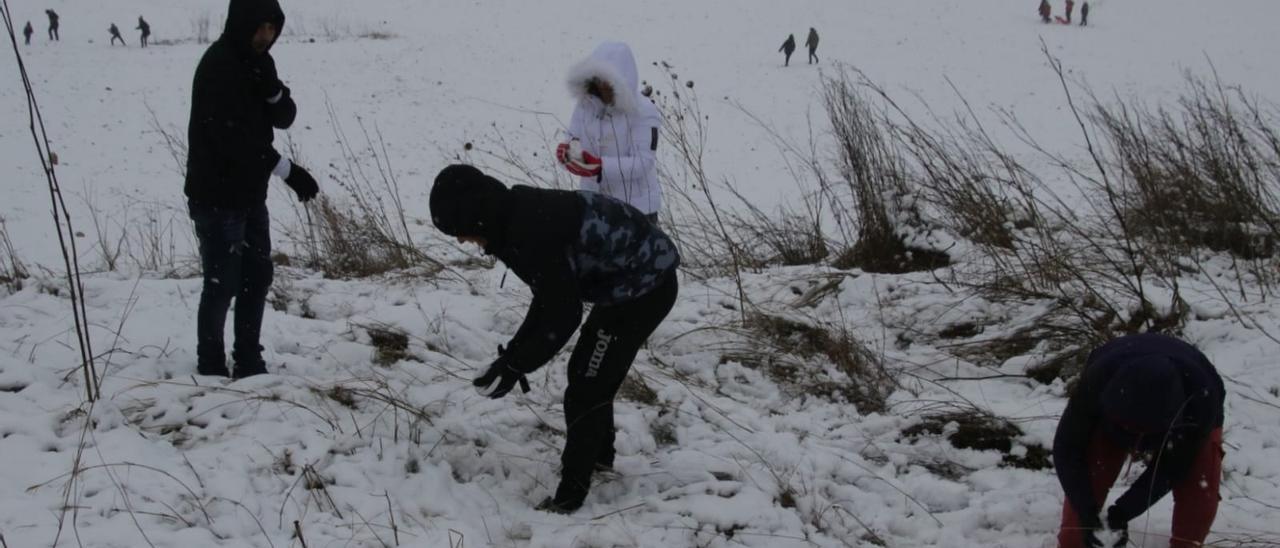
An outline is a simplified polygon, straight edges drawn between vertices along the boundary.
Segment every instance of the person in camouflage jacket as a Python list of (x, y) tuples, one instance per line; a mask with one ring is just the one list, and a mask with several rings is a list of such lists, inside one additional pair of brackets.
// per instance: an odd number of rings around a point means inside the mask
[(540, 189), (524, 186), (510, 188), (472, 166), (452, 165), (439, 172), (429, 196), (433, 225), (446, 234), (482, 246), (485, 252), (496, 257), (532, 289), (533, 299), (522, 325), (491, 365), (472, 382), (482, 395), (499, 399), (519, 384), (528, 391), (525, 376), (549, 362), (571, 337), (582, 320), (584, 303), (593, 303), (568, 362), (569, 384), (564, 396), (566, 439), (562, 459), (561, 481), (555, 495), (539, 504), (539, 509), (569, 514), (583, 505), (595, 470), (613, 468), (615, 433), (612, 402), (639, 349), (673, 307), (678, 292), (677, 269), (681, 257), (673, 241), (636, 208), (597, 192)]

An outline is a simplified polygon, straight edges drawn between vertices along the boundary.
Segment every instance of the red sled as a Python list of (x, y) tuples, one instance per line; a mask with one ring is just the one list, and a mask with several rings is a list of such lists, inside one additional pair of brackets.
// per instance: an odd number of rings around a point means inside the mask
[(1067, 25), (1071, 24), (1071, 22), (1064, 18), (1060, 16), (1055, 16), (1054, 18), (1056, 22), (1060, 24)]

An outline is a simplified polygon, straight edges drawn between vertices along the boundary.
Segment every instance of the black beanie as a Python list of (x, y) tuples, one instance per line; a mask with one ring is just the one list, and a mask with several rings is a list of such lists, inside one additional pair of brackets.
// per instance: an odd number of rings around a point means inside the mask
[(1105, 418), (1144, 433), (1155, 433), (1167, 431), (1174, 425), (1187, 397), (1176, 363), (1163, 355), (1148, 355), (1134, 357), (1122, 366), (1104, 388), (1100, 398)]
[(496, 179), (484, 174), (478, 169), (470, 165), (456, 164), (442, 169), (434, 181), (429, 200), (432, 222), (439, 230), (451, 236), (479, 236), (492, 239), (497, 226), (499, 201), (507, 192), (507, 187)]

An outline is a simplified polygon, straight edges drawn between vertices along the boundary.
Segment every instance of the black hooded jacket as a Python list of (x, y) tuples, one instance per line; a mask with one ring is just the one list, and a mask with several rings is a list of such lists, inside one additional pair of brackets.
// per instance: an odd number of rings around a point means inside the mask
[(1223, 381), (1207, 358), (1190, 344), (1174, 338), (1157, 334), (1140, 334), (1117, 338), (1097, 348), (1090, 354), (1075, 393), (1070, 399), (1061, 419), (1054, 439), (1053, 456), (1055, 468), (1068, 500), (1086, 526), (1098, 527), (1100, 510), (1095, 502), (1089, 477), (1088, 448), (1094, 433), (1100, 430), (1117, 446), (1153, 455), (1152, 462), (1130, 488), (1115, 503), (1116, 517), (1126, 522), (1141, 514), (1170, 491), (1173, 485), (1185, 477), (1212, 430), (1222, 426), (1225, 391)]
[[(188, 156), (185, 193), (192, 200), (217, 207), (242, 208), (262, 203), (266, 200), (268, 179), (281, 156), (273, 147), (273, 128), (286, 129), (292, 124), (296, 115), (296, 105), (276, 75), (274, 62), (269, 53), (257, 54), (252, 47), (252, 38), (261, 23), (274, 23), (279, 33), (283, 28), (285, 18), (277, 0), (231, 0), (223, 34), (205, 52), (195, 72), (188, 135)], [(282, 97), (272, 105), (267, 99), (279, 92)]]
[(782, 45), (779, 49), (779, 51), (789, 55), (794, 52), (796, 48), (796, 44), (795, 40), (794, 35), (789, 35)]
[(531, 372), (548, 362), (569, 340), (582, 319), (584, 301), (606, 306), (638, 298), (657, 288), (679, 265), (679, 255), (674, 243), (636, 208), (595, 192), (540, 189), (518, 185), (510, 189), (471, 166), (457, 165), (445, 168), (437, 178), (430, 195), (433, 225), (452, 236), (479, 236), (486, 239), (485, 252), (498, 258), (530, 288), (534, 298), (522, 324), (507, 346), (502, 358), (516, 371)]

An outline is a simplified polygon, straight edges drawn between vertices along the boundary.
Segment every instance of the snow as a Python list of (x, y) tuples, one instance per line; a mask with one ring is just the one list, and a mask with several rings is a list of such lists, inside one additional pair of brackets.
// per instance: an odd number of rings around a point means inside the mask
[[(861, 546), (1053, 546), (1063, 498), (1053, 472), (1000, 467), (999, 453), (955, 448), (938, 436), (904, 437), (922, 410), (969, 404), (1013, 420), (1028, 433), (1018, 443), (1049, 445), (1066, 389), (1022, 379), (940, 381), (1023, 371), (1030, 357), (1012, 358), (993, 371), (953, 357), (931, 332), (967, 320), (986, 326), (978, 340), (1014, 333), (1043, 311), (1034, 304), (997, 303), (949, 292), (926, 275), (884, 276), (809, 266), (748, 272), (742, 283), (754, 302), (770, 311), (842, 327), (910, 376), (882, 414), (802, 392), (729, 355), (751, 347), (740, 334), (722, 328), (739, 316), (734, 280), (683, 275), (680, 300), (637, 359), (632, 375), (652, 389), (655, 398), (617, 401), (618, 461), (572, 517), (536, 512), (532, 507), (554, 491), (563, 437), (564, 354), (531, 377), (535, 390), (493, 402), (475, 394), (468, 382), (517, 328), (530, 295), (514, 276), (502, 286), (503, 269), (461, 268), (434, 280), (410, 273), (359, 280), (329, 280), (303, 269), (279, 268), (263, 330), (270, 375), (234, 382), (194, 376), (194, 310), (200, 297), (178, 168), (151, 120), (184, 136), (192, 72), (205, 46), (191, 42), (193, 20), (208, 13), (217, 34), (226, 5), (215, 0), (88, 2), (13, 5), (17, 22), (33, 21), (35, 44), (22, 48), (60, 164), (57, 172), (77, 220), (82, 264), (102, 271), (89, 205), (112, 235), (159, 225), (181, 275), (127, 268), (87, 275), (84, 289), (104, 398), (87, 406), (43, 178), (35, 161), (13, 56), (0, 54), (0, 160), (6, 168), (0, 213), (23, 260), (46, 267), (20, 291), (0, 299), (0, 535), (8, 545), (163, 546), (294, 546), (300, 529), (308, 546)], [(353, 137), (361, 124), (384, 135), (416, 238), (436, 252), (458, 256), (434, 235), (426, 215), (429, 181), (440, 167), (457, 159), (490, 163), (503, 142), (547, 177), (570, 180), (552, 168), (550, 152), (572, 108), (562, 82), (565, 71), (603, 39), (624, 39), (636, 50), (643, 80), (663, 78), (652, 62), (668, 61), (682, 80), (695, 80), (710, 126), (707, 164), (767, 210), (795, 189), (772, 138), (746, 111), (796, 143), (823, 139), (818, 78), (837, 61), (849, 62), (886, 87), (944, 112), (960, 107), (948, 79), (987, 117), (992, 107), (1014, 112), (1047, 147), (1078, 158), (1082, 144), (1039, 46), (1042, 40), (1076, 78), (1101, 92), (1159, 102), (1176, 97), (1184, 71), (1209, 72), (1273, 102), (1280, 78), (1268, 47), (1280, 5), (1266, 0), (1220, 3), (1173, 0), (1094, 1), (1088, 28), (1039, 24), (1032, 2), (848, 2), (735, 0), (582, 3), (565, 0), (429, 3), (398, 0), (286, 2), (286, 34), (274, 54), (300, 108), (298, 125), (287, 134), (328, 193), (342, 158), (325, 103)], [(1213, 288), (1187, 281), (1194, 319), (1185, 331), (1229, 379), (1222, 502), (1211, 539), (1280, 536), (1273, 517), (1280, 504), (1280, 369), (1275, 368), (1280, 318), (1269, 300), (1225, 304)], [(782, 67), (776, 45), (813, 25), (822, 34), (821, 65)], [(1132, 525), (1135, 546), (1165, 546), (1173, 502), (1167, 498)], [(406, 359), (378, 365), (368, 331), (379, 326), (400, 329), (411, 338)], [(152, 49), (107, 47), (106, 25), (116, 22), (132, 45), (139, 13), (153, 25)], [(269, 200), (279, 245), (293, 222), (292, 193), (277, 184)], [(811, 308), (795, 309), (795, 295), (820, 275), (840, 280), (835, 292)], [(61, 44), (42, 40), (46, 6), (62, 14)]]

